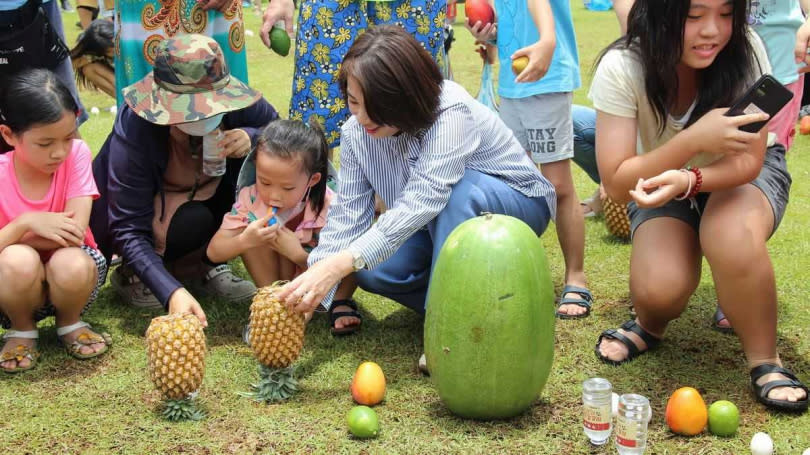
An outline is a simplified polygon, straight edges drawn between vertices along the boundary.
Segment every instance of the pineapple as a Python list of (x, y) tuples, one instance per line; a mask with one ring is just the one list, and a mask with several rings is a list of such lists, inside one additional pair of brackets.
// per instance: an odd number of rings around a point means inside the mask
[(623, 240), (629, 240), (631, 233), (631, 226), (627, 210), (626, 205), (617, 203), (605, 195), (602, 199), (604, 219), (607, 229), (611, 234)]
[(259, 366), (260, 381), (253, 385), (253, 391), (244, 395), (261, 402), (273, 402), (285, 400), (297, 391), (297, 382), (293, 376), (294, 370), (293, 363), (298, 357), (304, 341), (305, 319), (302, 314), (289, 312), (275, 294), (285, 282), (277, 282), (257, 290), (250, 308), (250, 325), (249, 343), (261, 365)]
[(189, 420), (199, 420), (205, 415), (196, 406), (193, 400), (203, 380), (205, 362), (206, 344), (202, 326), (197, 317), (191, 314), (172, 314), (153, 318), (146, 332), (148, 364), (150, 378), (165, 400), (166, 407), (163, 414), (170, 421)]

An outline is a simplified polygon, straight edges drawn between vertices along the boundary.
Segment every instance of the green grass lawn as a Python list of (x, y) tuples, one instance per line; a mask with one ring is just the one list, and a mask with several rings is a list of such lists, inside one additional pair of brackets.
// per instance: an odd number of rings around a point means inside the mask
[[(144, 332), (155, 313), (121, 306), (110, 288), (105, 288), (85, 319), (112, 334), (116, 345), (101, 359), (85, 361), (72, 360), (56, 342), (52, 319), (40, 324), (42, 357), (37, 369), (19, 376), (0, 376), (0, 431), (4, 453), (192, 453), (196, 454), (267, 453), (516, 453), (563, 454), (616, 453), (612, 445), (591, 449), (581, 427), (581, 381), (594, 376), (609, 378), (617, 392), (637, 392), (649, 397), (653, 408), (647, 454), (744, 454), (753, 434), (762, 430), (774, 437), (777, 454), (799, 454), (810, 445), (810, 413), (800, 417), (768, 413), (752, 397), (744, 359), (738, 339), (709, 330), (715, 299), (709, 267), (704, 267), (701, 284), (684, 315), (670, 326), (665, 343), (656, 351), (620, 368), (603, 365), (592, 353), (597, 334), (628, 319), (628, 266), (630, 246), (612, 241), (600, 220), (587, 220), (586, 268), (596, 299), (593, 316), (583, 321), (557, 321), (556, 354), (552, 373), (539, 401), (523, 416), (503, 422), (475, 422), (458, 419), (446, 411), (430, 381), (416, 371), (416, 361), (422, 350), (422, 322), (417, 315), (383, 298), (361, 292), (357, 295), (366, 319), (359, 335), (343, 339), (331, 338), (322, 314), (310, 324), (298, 370), (302, 391), (285, 404), (261, 405), (236, 395), (257, 379), (257, 364), (238, 334), (248, 315), (248, 305), (226, 307), (213, 301), (203, 301), (209, 320), (207, 369), (200, 397), (208, 417), (201, 422), (172, 424), (160, 419), (160, 398), (147, 377)], [(810, 238), (807, 234), (810, 161), (809, 141), (801, 136), (790, 153), (789, 165), (794, 179), (791, 202), (781, 228), (769, 244), (777, 276), (779, 299), (779, 349), (783, 359), (806, 383), (810, 383), (810, 318), (804, 298), (810, 291), (808, 281)], [(720, 439), (706, 433), (690, 438), (672, 435), (665, 426), (664, 411), (668, 395), (682, 385), (700, 389), (707, 403), (726, 398), (739, 405), (742, 421), (738, 436)], [(348, 389), (355, 367), (367, 359), (380, 363), (388, 380), (387, 400), (376, 408), (381, 421), (382, 436), (370, 441), (354, 440), (348, 435), (344, 417), (353, 404)], [(256, 35), (247, 37), (251, 82), (286, 116), (293, 59), (279, 57), (264, 48)], [(590, 82), (590, 70), (595, 54), (619, 32), (613, 13), (588, 13), (577, 0), (573, 4), (585, 86)], [(451, 58), (456, 80), (477, 94), (481, 65), (468, 34), (459, 22)], [(99, 149), (112, 125), (113, 115), (104, 112), (92, 118), (80, 131), (93, 150)], [(553, 228), (541, 238), (548, 253), (557, 290), (562, 286), (563, 263)], [(110, 107), (114, 102), (99, 93), (82, 93), (86, 106)], [(577, 168), (575, 178), (580, 196), (588, 196), (595, 187)], [(70, 43), (75, 40), (76, 13), (64, 15)], [(247, 12), (246, 29), (258, 32), (259, 18)], [(574, 100), (586, 104), (586, 89), (579, 89)]]

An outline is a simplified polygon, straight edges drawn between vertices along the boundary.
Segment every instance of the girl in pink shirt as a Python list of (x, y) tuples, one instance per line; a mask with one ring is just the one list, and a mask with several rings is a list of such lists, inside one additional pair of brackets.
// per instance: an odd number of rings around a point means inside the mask
[(0, 86), (0, 174), (0, 259), (0, 323), (6, 330), (3, 336), (5, 342), (0, 353), (0, 368), (9, 374), (33, 369), (39, 354), (35, 344), (38, 337), (37, 320), (55, 314), (57, 336), (70, 355), (82, 359), (98, 356), (107, 350), (111, 342), (108, 335), (95, 333), (80, 317), (106, 279), (106, 264), (88, 228), (92, 200), (99, 196), (91, 171), (91, 154), (86, 144), (76, 138), (77, 106), (66, 87), (49, 70), (33, 69), (6, 78)]
[[(328, 208), (335, 194), (327, 185), (328, 163), (327, 159), (328, 147), (322, 131), (316, 126), (311, 127), (300, 121), (278, 120), (269, 123), (262, 133), (256, 149), (248, 158), (240, 173), (237, 199), (229, 213), (225, 215), (219, 230), (209, 243), (207, 254), (211, 261), (224, 262), (240, 255), (257, 287), (267, 286), (278, 280), (290, 280), (306, 269), (309, 251), (317, 245), (319, 232), (325, 226)], [(335, 301), (329, 311), (333, 335), (343, 335), (355, 332), (359, 327), (361, 317), (351, 296), (356, 286), (351, 278), (342, 282), (336, 293)]]

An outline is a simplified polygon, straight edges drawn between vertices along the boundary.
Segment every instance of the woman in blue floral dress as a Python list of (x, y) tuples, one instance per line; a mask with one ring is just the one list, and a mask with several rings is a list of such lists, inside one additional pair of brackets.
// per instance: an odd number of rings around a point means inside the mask
[[(363, 33), (369, 26), (385, 24), (397, 24), (413, 35), (434, 57), (442, 68), (444, 56), (444, 31), (446, 7), (446, 0), (403, 0), (381, 1), (351, 0), (299, 0), (299, 12), (295, 54), (295, 64), (289, 118), (306, 121), (314, 120), (323, 126), (330, 148), (340, 144), (340, 127), (350, 115), (336, 80), (341, 61), (356, 37)], [(269, 47), (267, 33), (278, 20), (286, 21), (288, 34), (292, 32), (293, 0), (272, 0), (263, 17), (262, 38)]]

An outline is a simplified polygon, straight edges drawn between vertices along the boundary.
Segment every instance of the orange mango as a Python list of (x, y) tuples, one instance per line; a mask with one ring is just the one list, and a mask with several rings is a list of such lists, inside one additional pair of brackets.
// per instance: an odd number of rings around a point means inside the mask
[(803, 116), (800, 121), (799, 130), (800, 134), (805, 135), (810, 134), (810, 116)]
[(386, 379), (380, 366), (373, 362), (368, 361), (362, 363), (357, 369), (353, 378), (350, 389), (354, 401), (361, 405), (372, 406), (380, 403), (384, 399), (386, 388)]
[(702, 397), (698, 391), (691, 387), (682, 387), (674, 392), (669, 399), (666, 408), (666, 422), (671, 431), (678, 434), (690, 436), (701, 433), (707, 424), (708, 414), (706, 405)]

